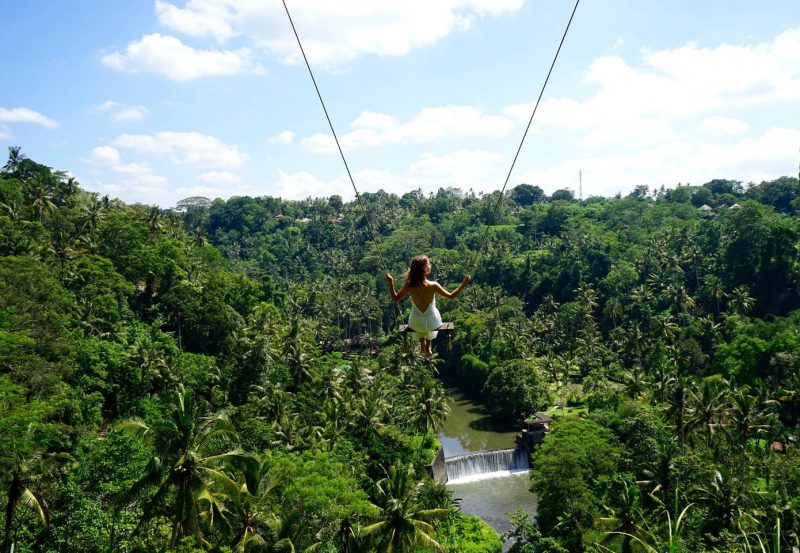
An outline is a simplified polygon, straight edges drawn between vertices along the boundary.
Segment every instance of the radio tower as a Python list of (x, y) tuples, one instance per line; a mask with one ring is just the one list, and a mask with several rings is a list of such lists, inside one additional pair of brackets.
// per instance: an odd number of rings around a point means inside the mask
[(583, 170), (579, 169), (579, 198), (581, 202), (582, 200), (582, 171)]

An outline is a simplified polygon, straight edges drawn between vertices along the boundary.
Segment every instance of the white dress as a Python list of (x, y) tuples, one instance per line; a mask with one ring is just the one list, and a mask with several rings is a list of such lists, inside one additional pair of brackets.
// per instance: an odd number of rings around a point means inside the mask
[(408, 324), (413, 331), (416, 339), (420, 339), (424, 338), (430, 340), (435, 339), (438, 333), (436, 331), (442, 324), (441, 316), (435, 304), (435, 295), (432, 301), (424, 312), (417, 307), (413, 300), (411, 300), (412, 308)]

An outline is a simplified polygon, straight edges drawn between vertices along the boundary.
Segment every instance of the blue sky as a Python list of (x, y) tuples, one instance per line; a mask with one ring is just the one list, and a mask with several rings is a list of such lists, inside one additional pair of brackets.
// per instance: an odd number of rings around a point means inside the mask
[[(294, 199), (353, 194), (279, 0), (29, 0), (18, 4), (3, 0), (6, 17), (0, 26), (4, 73), (0, 94), (0, 148), (19, 145), (30, 158), (75, 175), (84, 188), (124, 199), (169, 207), (187, 196), (271, 195)], [(527, 182), (546, 189), (577, 188), (579, 169), (583, 172), (583, 196), (625, 193), (641, 183), (656, 187), (726, 178), (756, 182), (796, 173), (800, 155), (800, 8), (795, 0), (752, 1), (748, 0), (583, 0), (509, 185)], [(360, 191), (431, 191), (448, 186), (484, 192), (500, 189), (572, 7), (572, 0), (287, 0)]]

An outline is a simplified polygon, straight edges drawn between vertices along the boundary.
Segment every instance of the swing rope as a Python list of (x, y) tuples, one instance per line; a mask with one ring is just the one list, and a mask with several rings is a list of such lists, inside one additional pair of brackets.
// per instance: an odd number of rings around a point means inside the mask
[[(489, 229), (494, 222), (506, 188), (527, 136), (549, 80), (554, 68), (578, 7), (580, 0), (576, 1), (543, 84), (519, 144), (499, 195), (494, 207), (490, 221), (486, 226), (474, 259), (471, 271), (467, 274), (473, 274), (477, 266), (486, 243)], [(362, 201), (361, 196), (356, 186), (337, 135), (328, 112), (296, 28), (285, 0), (282, 0), (283, 5), (313, 84), (346, 171), (376, 248), (380, 262), (386, 272), (387, 265), (379, 247), (377, 236), (368, 213)], [(394, 309), (398, 310), (397, 305), (393, 303)]]
[[(282, 2), (306, 66), (336, 144), (358, 203), (363, 213), (367, 227), (372, 237), (382, 267), (384, 272), (388, 272), (388, 268), (378, 243), (378, 239), (371, 220), (357, 188), (336, 132), (333, 125), (311, 67), (287, 5), (286, 0), (282, 0)], [(399, 309), (396, 303), (392, 302), (396, 321), (399, 316)]]
[(285, 0), (282, 0), (285, 10), (296, 39), (318, 97), (339, 152), (357, 200), (362, 210), (368, 228), (375, 243), (382, 266), (385, 270), (387, 266), (378, 245), (377, 237), (367, 211), (362, 201), (361, 196), (356, 186), (337, 134), (335, 130), (309, 62)]
[[(533, 119), (535, 115), (561, 50), (579, 4), (581, 0), (576, 0), (575, 4), (548, 72), (541, 89), (526, 127), (508, 172), (491, 216), (490, 223), (494, 224), (496, 215), (503, 198), (504, 193), (524, 143), (532, 124)], [(487, 236), (491, 225), (487, 224), (485, 229), (478, 249), (475, 255), (475, 259), (469, 274), (473, 274), (478, 264), (482, 252), (484, 248)]]

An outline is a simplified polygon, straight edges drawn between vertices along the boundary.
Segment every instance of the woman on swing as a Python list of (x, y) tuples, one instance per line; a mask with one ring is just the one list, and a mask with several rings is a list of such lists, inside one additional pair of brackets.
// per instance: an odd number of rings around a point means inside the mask
[(413, 331), (415, 336), (420, 342), (421, 353), (428, 356), (432, 355), (432, 341), (437, 335), (436, 331), (442, 324), (441, 316), (435, 304), (435, 297), (437, 293), (449, 299), (453, 299), (462, 293), (465, 286), (471, 282), (471, 278), (468, 274), (453, 292), (448, 292), (438, 282), (428, 280), (427, 276), (431, 271), (431, 265), (428, 256), (415, 256), (411, 262), (410, 268), (404, 273), (405, 282), (399, 290), (395, 292), (394, 280), (390, 273), (386, 272), (386, 278), (389, 285), (390, 293), (393, 302), (397, 302), (407, 295), (411, 296), (412, 309), (408, 324)]

